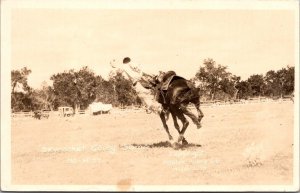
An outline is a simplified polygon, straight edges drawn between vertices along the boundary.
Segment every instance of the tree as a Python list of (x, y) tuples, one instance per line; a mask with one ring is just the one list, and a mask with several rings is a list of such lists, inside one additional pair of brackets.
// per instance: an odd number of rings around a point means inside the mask
[(279, 80), (278, 75), (274, 70), (271, 70), (267, 72), (264, 78), (266, 86), (265, 95), (270, 97), (279, 95), (280, 93), (280, 84)]
[(115, 96), (117, 100), (117, 105), (121, 105), (119, 104), (125, 105), (140, 104), (141, 102), (138, 97), (136, 92), (133, 87), (133, 83), (129, 80), (128, 80), (119, 72), (118, 71), (115, 75), (111, 74), (110, 80), (109, 80), (114, 87), (114, 94), (116, 94), (111, 96)]
[(76, 73), (73, 69), (68, 72), (59, 73), (50, 77), (53, 82), (54, 93), (57, 97), (58, 103), (60, 105), (69, 105), (76, 109), (81, 108), (83, 109), (87, 108), (90, 103), (95, 100), (96, 80), (94, 73), (86, 67), (84, 67), (77, 72)]
[(236, 86), (238, 83), (240, 79), (240, 77), (234, 76), (229, 76), (231, 77), (227, 77), (220, 81), (220, 87), (221, 91), (222, 91), (235, 99), (237, 95), (238, 89), (237, 90)]
[(240, 83), (241, 77), (239, 76), (234, 75), (232, 76), (233, 88), (233, 98), (235, 101), (238, 97), (239, 100), (239, 93), (238, 84)]
[(18, 83), (22, 85), (23, 89), (25, 92), (30, 90), (30, 86), (29, 88), (27, 80), (29, 74), (31, 73), (31, 70), (25, 67), (20, 70), (12, 70), (11, 73), (11, 81), (12, 91), (10, 92), (14, 93), (15, 91), (15, 89), (18, 84)]
[(282, 68), (282, 69), (277, 71), (278, 77), (279, 77), (280, 87), (280, 92), (281, 98), (283, 94), (284, 95), (291, 94), (294, 90), (294, 67), (291, 67), (287, 66), (287, 68)]
[(231, 73), (227, 72), (227, 67), (225, 66), (220, 65), (216, 65), (216, 63), (213, 59), (209, 58), (204, 60), (204, 67), (200, 67), (199, 71), (196, 73), (195, 77), (202, 83), (201, 87), (202, 87), (210, 93), (210, 97), (213, 101), (216, 97), (216, 93), (217, 94), (221, 96), (221, 98), (227, 97), (231, 97), (234, 95), (235, 91), (235, 81)]
[(252, 93), (250, 93), (254, 96), (263, 96), (264, 94), (264, 92), (266, 88), (263, 75), (254, 74), (256, 75), (252, 75), (247, 79), (249, 80), (247, 80), (250, 85)]
[(13, 94), (12, 92), (11, 103), (11, 108), (13, 112), (22, 111), (30, 111), (35, 109), (35, 106), (33, 104), (33, 99), (31, 95), (31, 94), (19, 92), (14, 92)]
[(285, 90), (285, 94), (292, 94), (294, 92), (295, 80), (295, 68), (293, 67), (287, 66), (287, 71), (285, 79), (284, 90)]
[[(25, 67), (20, 70), (12, 70), (11, 73), (11, 88), (12, 86), (11, 94), (11, 107), (13, 111), (33, 110), (32, 98), (31, 93), (32, 95), (32, 90), (29, 86), (27, 80), (28, 76), (31, 72), (31, 70)], [(18, 85), (22, 86), (21, 91), (16, 91), (16, 89)]]
[(42, 87), (41, 89), (37, 89), (33, 91), (33, 98), (34, 98), (33, 102), (36, 109), (48, 109), (52, 110), (57, 109), (56, 97), (54, 93), (54, 89), (50, 86), (49, 87), (45, 81), (42, 83)]
[(83, 109), (87, 108), (89, 104), (90, 104), (94, 101), (96, 97), (95, 93), (97, 84), (96, 83), (96, 78), (94, 73), (86, 66), (87, 67), (84, 67), (77, 72), (75, 72), (75, 78), (74, 83), (76, 88), (77, 94), (78, 99), (76, 104), (79, 105), (77, 108), (83, 108)]
[(100, 102), (106, 103), (113, 104), (115, 105), (117, 100), (116, 99), (116, 95), (113, 83), (111, 81), (107, 81), (105, 80), (100, 76), (96, 76), (96, 84), (97, 84), (95, 92), (95, 101)]
[(239, 81), (241, 82), (237, 83), (236, 88), (238, 89), (238, 93), (239, 99), (248, 99), (250, 95), (251, 96), (252, 96), (252, 92), (250, 83), (246, 80), (247, 81)]
[(271, 70), (267, 72), (264, 78), (265, 79), (266, 89), (266, 93), (264, 93), (268, 96), (278, 96), (282, 97), (282, 95), (287, 95), (293, 93), (294, 89), (294, 67), (291, 67), (287, 66), (287, 68), (283, 68), (275, 72), (274, 70)]

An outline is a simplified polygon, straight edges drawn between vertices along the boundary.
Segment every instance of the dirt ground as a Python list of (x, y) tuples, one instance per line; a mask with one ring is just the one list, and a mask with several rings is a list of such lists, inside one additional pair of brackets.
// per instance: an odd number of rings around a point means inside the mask
[[(48, 119), (38, 120), (31, 118), (12, 118), (12, 184), (51, 185), (118, 185), (122, 187), (133, 185), (268, 185), (287, 185), (292, 184), (293, 176), (293, 104), (290, 100), (282, 103), (260, 103), (202, 107), (205, 116), (202, 122), (202, 128), (198, 131), (191, 120), (185, 136), (190, 145), (177, 148), (171, 146), (158, 116), (154, 114), (148, 114), (143, 111), (113, 111), (109, 114), (95, 116), (83, 115), (67, 118), (52, 116)], [(168, 123), (174, 139), (178, 137), (170, 116)]]

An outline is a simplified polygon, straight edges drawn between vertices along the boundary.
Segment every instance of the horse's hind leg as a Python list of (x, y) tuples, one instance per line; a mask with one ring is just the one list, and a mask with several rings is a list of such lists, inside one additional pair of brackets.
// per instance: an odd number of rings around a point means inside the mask
[(194, 125), (195, 123), (198, 129), (202, 127), (201, 126), (199, 119), (198, 120), (197, 116), (193, 115), (195, 114), (193, 113), (187, 108), (187, 104), (185, 103), (181, 103), (179, 106), (180, 110), (182, 110), (182, 112), (186, 115), (191, 118), (194, 123)]
[(169, 130), (168, 125), (166, 123), (166, 119), (165, 114), (162, 110), (159, 115), (160, 115), (161, 120), (163, 124), (163, 126), (167, 133), (169, 138), (169, 140), (173, 140), (173, 138), (170, 133)]
[(200, 108), (200, 101), (197, 97), (195, 100), (191, 101), (194, 105), (197, 111), (198, 115), (198, 120), (200, 124), (201, 122), (201, 121), (204, 116), (204, 115)]

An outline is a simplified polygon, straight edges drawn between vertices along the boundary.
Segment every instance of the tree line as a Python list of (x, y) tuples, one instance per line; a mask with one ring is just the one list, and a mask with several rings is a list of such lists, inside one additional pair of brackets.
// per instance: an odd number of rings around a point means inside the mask
[[(128, 80), (119, 72), (111, 73), (108, 80), (103, 79), (100, 75), (95, 75), (93, 71), (86, 67), (81, 68), (79, 71), (71, 70), (60, 73), (53, 74), (50, 79), (53, 83), (53, 86), (50, 86), (44, 81), (40, 89), (34, 89), (28, 86), (27, 78), (31, 71), (25, 67), (19, 70), (11, 70), (11, 83), (12, 87), (11, 98), (11, 107), (13, 112), (18, 111), (28, 111), (42, 109), (56, 110), (60, 106), (70, 106), (76, 109), (86, 109), (92, 102), (97, 101), (104, 103), (114, 104), (113, 106), (141, 105), (141, 101), (133, 88), (132, 83)], [(18, 84), (22, 88), (17, 91), (16, 88)]]
[[(19, 70), (11, 70), (11, 105), (12, 111), (28, 111), (42, 109), (56, 110), (60, 106), (71, 106), (75, 109), (85, 109), (94, 101), (112, 104), (114, 106), (141, 105), (141, 101), (134, 89), (131, 81), (126, 79), (119, 71), (115, 73), (111, 72), (108, 80), (103, 79), (100, 75), (96, 75), (90, 68), (84, 67), (77, 71), (73, 69), (52, 75), (51, 78), (53, 85), (48, 85), (45, 81), (40, 89), (33, 89), (28, 85), (27, 78), (31, 71), (25, 67)], [(203, 66), (200, 66), (194, 77), (190, 79), (200, 90), (202, 100), (221, 100), (244, 99), (261, 96), (268, 97), (281, 97), (292, 94), (294, 90), (294, 67), (288, 66), (277, 71), (272, 70), (268, 71), (265, 75), (261, 74), (255, 74), (250, 76), (247, 80), (243, 80), (238, 76), (234, 75), (228, 71), (227, 67), (216, 63), (212, 58), (204, 59)], [(180, 76), (180, 71), (176, 73)]]
[(274, 98), (282, 97), (286, 95), (291, 95), (294, 91), (294, 67), (288, 66), (277, 71), (269, 70), (265, 75), (261, 74), (252, 74), (249, 78), (245, 80), (241, 80), (241, 77), (234, 75), (228, 71), (227, 67), (216, 63), (213, 59), (209, 58), (203, 61), (204, 66), (201, 67), (192, 80), (195, 83), (199, 83), (198, 87), (200, 87), (202, 95), (204, 99), (215, 100), (246, 99), (253, 97), (276, 97)]

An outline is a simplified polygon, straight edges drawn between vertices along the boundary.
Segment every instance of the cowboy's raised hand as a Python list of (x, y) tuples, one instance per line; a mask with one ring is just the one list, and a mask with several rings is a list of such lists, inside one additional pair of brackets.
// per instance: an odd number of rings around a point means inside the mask
[(114, 60), (110, 62), (110, 66), (113, 68), (116, 68), (115, 60)]

